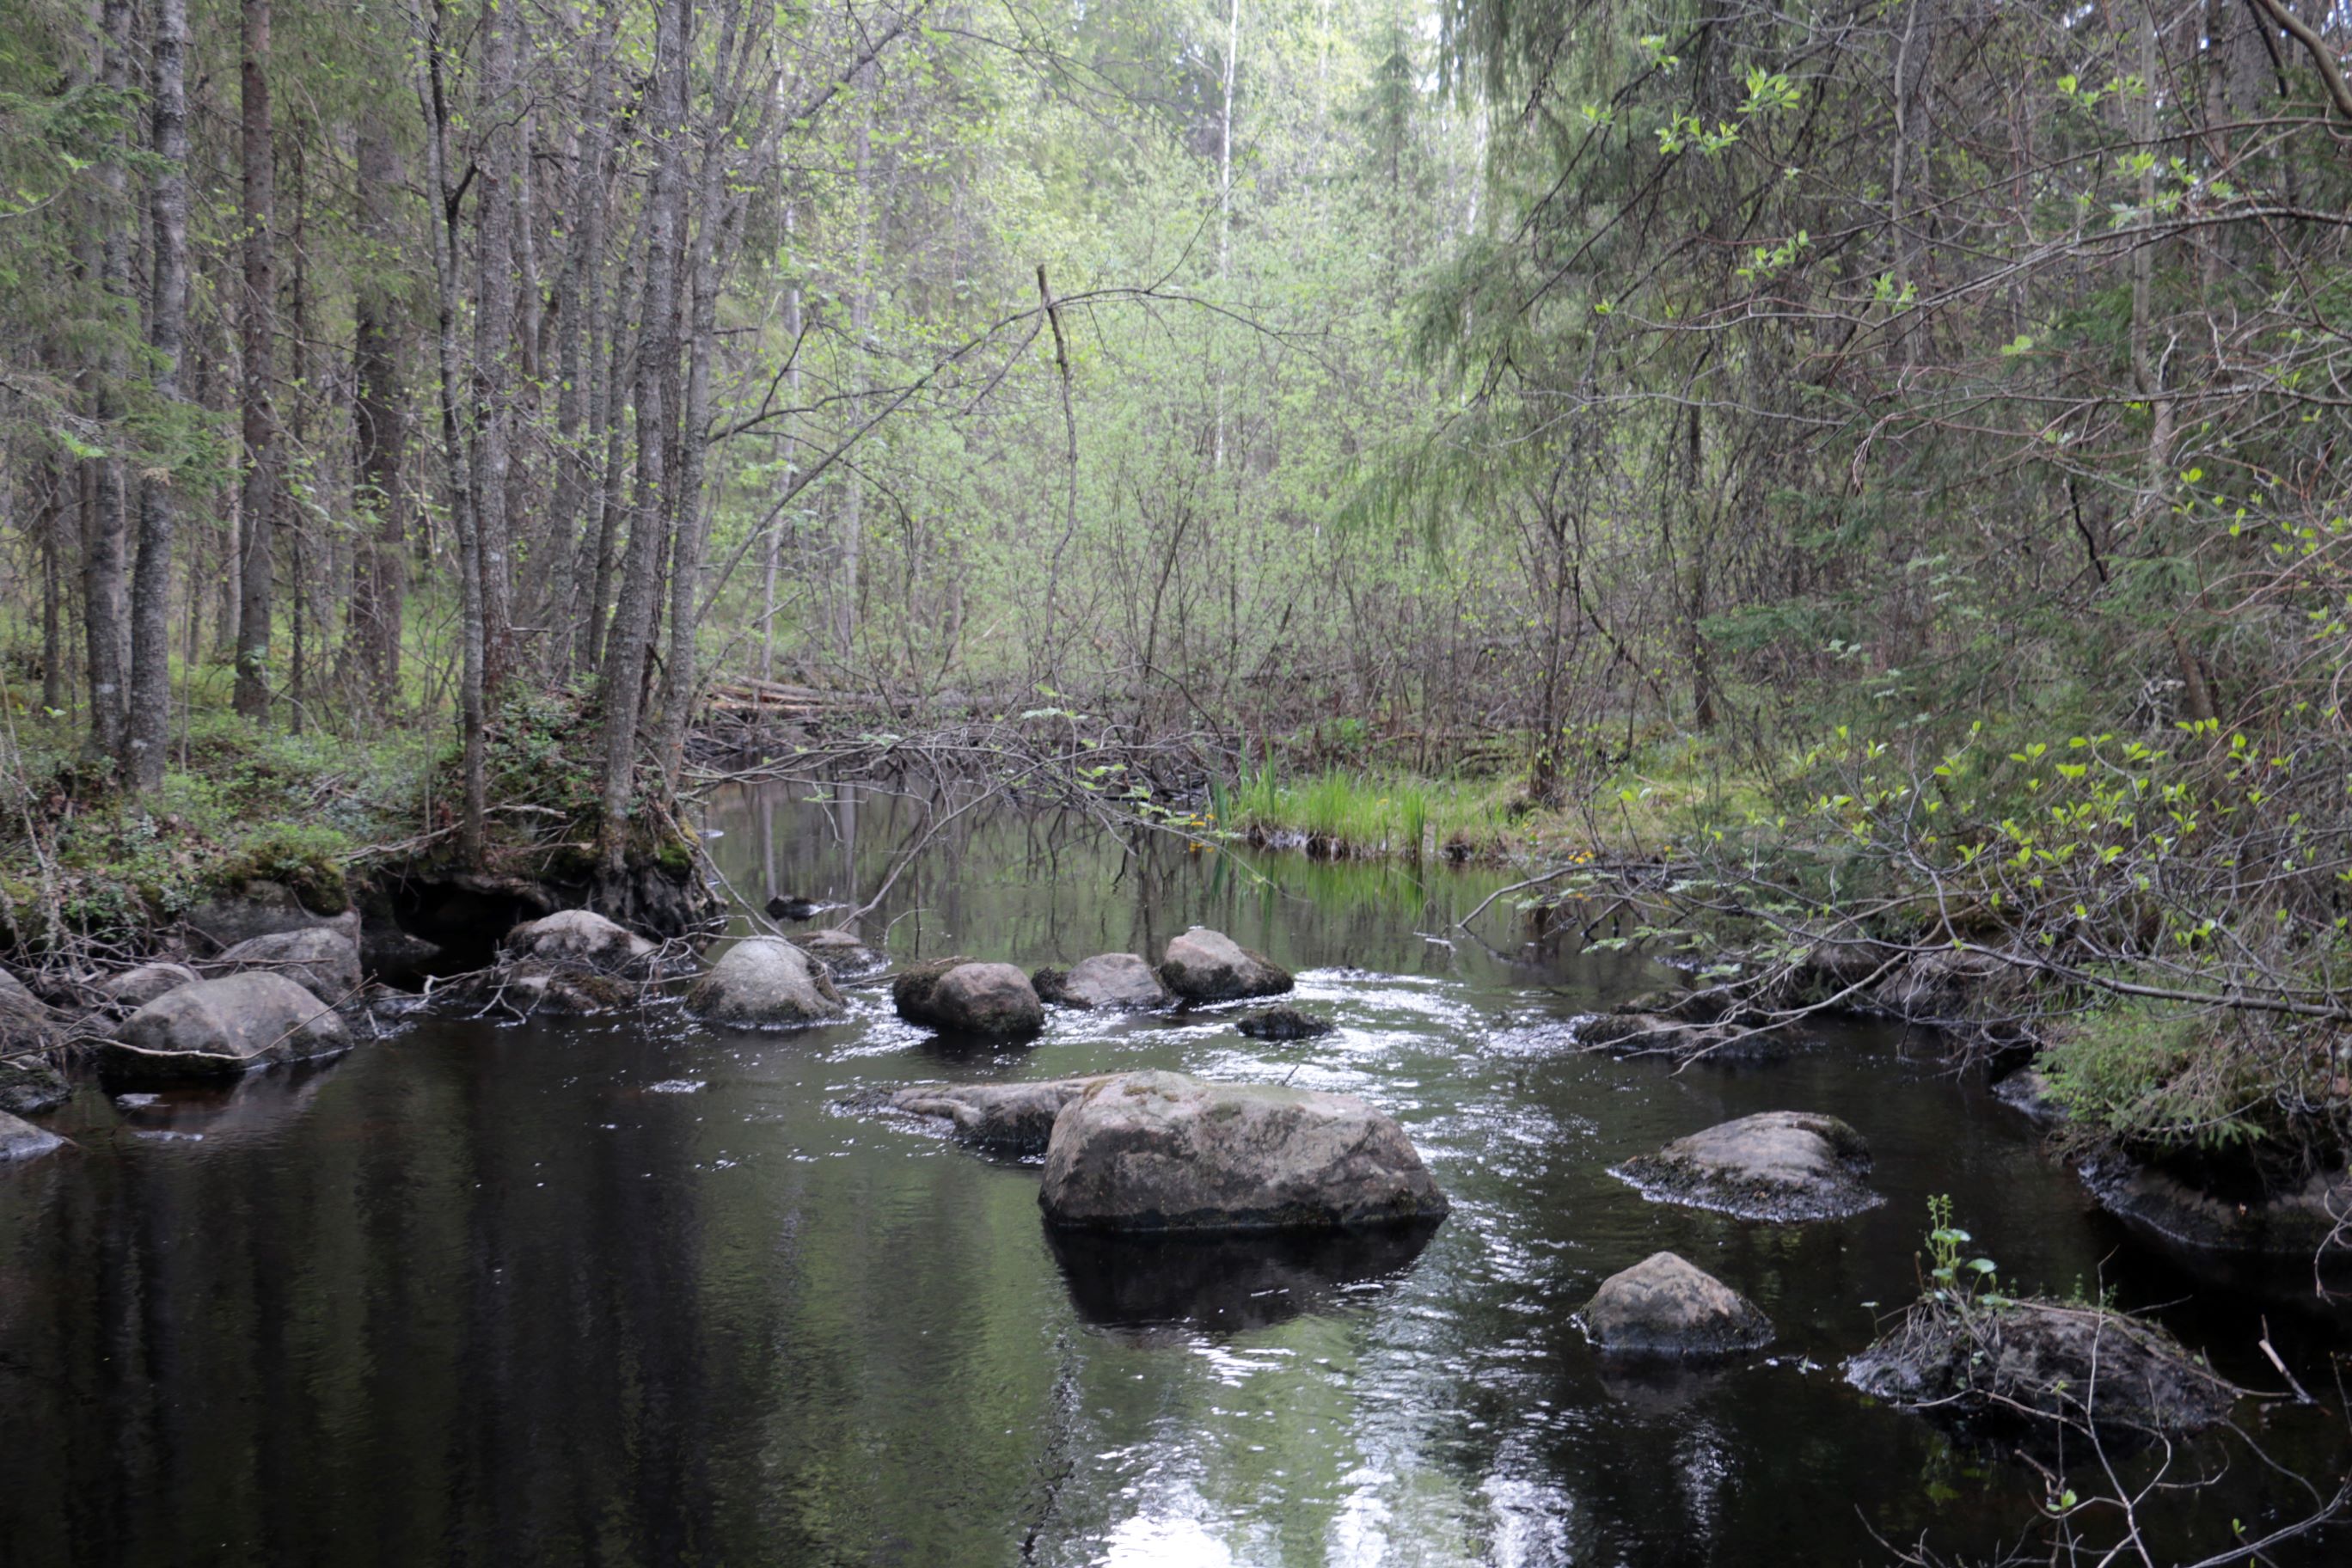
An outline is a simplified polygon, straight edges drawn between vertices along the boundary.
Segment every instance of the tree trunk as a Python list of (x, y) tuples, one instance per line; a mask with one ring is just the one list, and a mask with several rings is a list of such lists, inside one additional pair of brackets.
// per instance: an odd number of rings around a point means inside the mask
[[(856, 370), (851, 386), (854, 417), (864, 418), (863, 391), (874, 295), (868, 242), (872, 218), (872, 196), (875, 69), (869, 58), (854, 73), (861, 114), (854, 137), (854, 170), (856, 213), (855, 263), (856, 273), (851, 298), (851, 332)], [(853, 661), (859, 618), (863, 531), (863, 483), (861, 471), (854, 465), (845, 479), (838, 521), (839, 570), (834, 605), (835, 654), (845, 668)]]
[(362, 686), (382, 715), (393, 711), (398, 695), (405, 579), (405, 496), (402, 486), (406, 423), (396, 336), (400, 310), (383, 278), (399, 241), (389, 199), (402, 180), (397, 153), (382, 127), (372, 122), (360, 133), (357, 151), (357, 225), (373, 268), (361, 274), (355, 288), (354, 374), (355, 513), (362, 521), (362, 543), (355, 560), (349, 637)]
[(44, 586), (42, 604), (43, 640), (42, 707), (50, 713), (63, 712), (65, 705), (65, 663), (63, 616), (66, 594), (63, 578), (60, 537), (68, 511), (65, 500), (64, 480), (53, 458), (44, 458), (39, 471), (42, 498), (38, 529)]
[(551, 561), (532, 618), (550, 626), (540, 665), (550, 677), (562, 679), (572, 668), (579, 640), (569, 633), (586, 542), (581, 536), (581, 520), (597, 479), (588, 454), (596, 430), (582, 428), (592, 419), (593, 385), (600, 356), (598, 330), (606, 226), (606, 165), (610, 119), (609, 85), (615, 8), (607, 3), (592, 48), (586, 124), (578, 140), (562, 216), (569, 232), (556, 308), (558, 388), (555, 490), (547, 535)]
[[(185, 0), (160, 0), (153, 42), (152, 147), (160, 164), (152, 189), (153, 275), (149, 335), (155, 396), (163, 408), (176, 412), (183, 403), (180, 384), (188, 293), (185, 63), (188, 37)], [(142, 480), (138, 552), (132, 593), (131, 691), (124, 771), (135, 789), (161, 784), (168, 752), (171, 715), (170, 667), (170, 588), (175, 519), (172, 475), (156, 475)]]
[[(715, 72), (717, 81), (694, 197), (694, 229), (691, 240), (691, 340), (679, 428), (681, 457), (677, 487), (677, 523), (672, 572), (667, 673), (659, 737), (665, 789), (675, 792), (682, 768), (684, 742), (698, 685), (698, 636), (701, 616), (700, 589), (709, 511), (702, 500), (707, 462), (712, 365), (717, 345), (719, 291), (741, 197), (730, 197), (730, 176), (740, 174), (730, 154), (738, 145), (737, 110), (741, 103), (746, 62), (735, 59), (742, 11), (731, 0), (721, 7)], [(774, 100), (772, 82), (766, 99)]]
[(678, 346), (677, 256), (684, 192), (685, 42), (689, 0), (659, 0), (650, 115), (644, 132), (655, 144), (656, 161), (647, 198), (646, 279), (636, 381), (637, 481), (625, 568), (601, 679), (604, 752), (598, 847), (605, 873), (617, 877), (625, 866), (645, 670), (650, 651), (657, 566), (664, 546), (669, 432), (667, 395), (677, 363)]
[(275, 281), (272, 135), (268, 75), (270, 48), (271, 0), (242, 0), (242, 203), (244, 293), (241, 306), (244, 467), (240, 496), (239, 617), (234, 701), (236, 712), (253, 719), (266, 719), (268, 703), (268, 663), (273, 608), (273, 523), (278, 462), (272, 379)]
[(514, 128), (507, 122), (514, 112), (514, 21), (506, 6), (490, 5), (482, 12), (484, 69), (481, 114), (488, 128), (477, 173), (478, 270), (475, 321), (473, 481), (483, 616), (485, 704), (495, 704), (513, 660), (508, 500), (511, 461), (509, 412), (516, 307), (513, 248), (516, 163)]
[(429, 26), (421, 13), (422, 0), (412, 0), (412, 17), (418, 42), (417, 92), (427, 120), (428, 188), (432, 201), (438, 328), (440, 420), (459, 561), (461, 657), (459, 718), (463, 752), (459, 854), (466, 866), (478, 866), (482, 858), (486, 805), (483, 607), (478, 538), (458, 412), (462, 370), (457, 341), (458, 288), (457, 231), (459, 197), (448, 180), (449, 110), (442, 69), (441, 26), (445, 13), (436, 0)]
[(599, 484), (591, 498), (595, 553), (593, 574), (585, 574), (589, 595), (583, 611), (574, 613), (580, 642), (574, 667), (583, 673), (600, 670), (605, 651), (614, 575), (620, 567), (621, 527), (625, 516), (625, 430), (622, 416), (623, 386), (629, 384), (633, 370), (628, 350), (632, 338), (627, 331), (629, 301), (635, 300), (642, 314), (642, 272), (647, 225), (641, 221), (621, 278), (616, 283), (606, 327), (609, 352), (592, 419), (592, 428), (602, 432), (604, 455)]
[[(130, 374), (124, 340), (135, 330), (135, 311), (131, 305), (131, 252), (124, 159), (128, 138), (100, 166), (101, 200), (100, 283), (106, 303), (105, 335), (98, 380), (96, 413), (106, 454), (95, 460), (94, 503), (88, 516), (84, 559), (84, 626), (90, 680), (89, 754), (112, 760), (121, 755), (127, 723), (124, 660), (127, 639), (123, 575), (127, 502), (122, 447), (123, 384)], [(131, 0), (104, 0), (101, 9), (102, 81), (115, 94), (130, 93)]]

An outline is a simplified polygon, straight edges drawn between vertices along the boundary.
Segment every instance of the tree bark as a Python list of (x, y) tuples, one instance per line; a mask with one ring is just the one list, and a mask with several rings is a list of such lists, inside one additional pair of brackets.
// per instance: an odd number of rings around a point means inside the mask
[[(124, 659), (127, 638), (123, 576), (127, 500), (122, 446), (123, 385), (130, 373), (124, 342), (135, 329), (131, 280), (131, 242), (124, 159), (119, 154), (107, 157), (100, 168), (101, 198), (100, 283), (108, 312), (97, 388), (96, 413), (106, 454), (94, 460), (94, 503), (88, 516), (84, 546), (84, 623), (90, 689), (89, 754), (114, 761), (122, 753), (127, 724)], [(131, 0), (104, 0), (101, 9), (101, 80), (119, 98), (130, 94)], [(127, 135), (119, 145), (127, 153)]]
[(667, 398), (678, 353), (677, 261), (684, 186), (685, 40), (690, 0), (661, 0), (657, 6), (652, 113), (645, 132), (655, 146), (656, 161), (647, 198), (646, 280), (636, 379), (637, 476), (632, 525), (620, 595), (601, 677), (604, 754), (598, 848), (604, 872), (616, 878), (624, 869), (632, 805), (646, 661), (650, 652), (657, 565), (666, 542), (664, 522), (670, 512), (667, 450), (670, 437)]
[(592, 46), (586, 124), (578, 139), (562, 215), (569, 232), (555, 312), (559, 379), (554, 496), (547, 534), (551, 560), (532, 619), (550, 625), (541, 666), (551, 678), (562, 679), (572, 668), (579, 640), (569, 633), (586, 542), (581, 536), (581, 521), (597, 480), (589, 452), (594, 437), (593, 393), (599, 363), (601, 301), (605, 244), (611, 65), (616, 9), (607, 3)]
[(400, 309), (387, 280), (399, 239), (389, 200), (402, 180), (398, 155), (383, 128), (372, 122), (360, 134), (357, 151), (357, 224), (368, 263), (355, 285), (354, 376), (355, 511), (362, 521), (362, 542), (355, 558), (349, 635), (362, 686), (380, 713), (390, 713), (398, 696), (405, 582), (405, 507), (402, 473), (407, 431), (397, 340)]
[(412, 19), (417, 40), (417, 93), (426, 118), (429, 190), (432, 198), (438, 329), (440, 420), (459, 561), (461, 653), (459, 719), (463, 753), (459, 855), (467, 866), (478, 866), (482, 860), (486, 805), (483, 603), (478, 537), (458, 411), (462, 369), (457, 340), (458, 287), (457, 232), (459, 195), (448, 179), (449, 111), (442, 68), (441, 42), (442, 4), (436, 0), (430, 24), (422, 13), (422, 0), (412, 0)]
[[(185, 62), (188, 38), (186, 0), (159, 0), (153, 42), (152, 143), (160, 165), (152, 194), (153, 273), (149, 336), (155, 397), (166, 411), (181, 409), (180, 370), (184, 345), (188, 293)], [(138, 549), (131, 603), (131, 686), (124, 772), (135, 789), (159, 785), (167, 756), (170, 728), (170, 584), (176, 519), (172, 475), (161, 474), (142, 480)]]
[(234, 701), (236, 711), (251, 719), (266, 719), (269, 700), (268, 669), (274, 592), (273, 529), (278, 460), (272, 377), (275, 300), (274, 180), (268, 74), (272, 0), (242, 0), (241, 127), (244, 294), (241, 306), (244, 467), (240, 496), (239, 619)]
[(516, 172), (514, 114), (514, 20), (505, 5), (484, 8), (482, 22), (484, 65), (481, 112), (488, 129), (477, 170), (478, 268), (475, 323), (473, 481), (483, 616), (485, 704), (495, 704), (513, 663), (509, 491), (511, 460), (509, 414), (516, 309), (513, 245)]

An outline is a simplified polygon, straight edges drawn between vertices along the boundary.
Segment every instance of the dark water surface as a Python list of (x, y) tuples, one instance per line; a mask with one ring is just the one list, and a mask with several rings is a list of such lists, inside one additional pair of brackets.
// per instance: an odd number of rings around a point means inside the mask
[[(1508, 916), (1452, 926), (1503, 878), (1122, 846), (1077, 821), (994, 807), (961, 816), (907, 871), (866, 928), (898, 957), (961, 951), (1031, 966), (1119, 948), (1152, 952), (1192, 921), (1213, 924), (1300, 971), (1300, 994), (1344, 1026), (1301, 1045), (1244, 1040), (1226, 1012), (1122, 1020), (1061, 1014), (1032, 1049), (961, 1054), (898, 1022), (871, 987), (843, 1026), (772, 1037), (704, 1030), (670, 1007), (620, 1022), (430, 1022), (306, 1077), (257, 1077), (231, 1096), (127, 1110), (88, 1092), (57, 1122), (81, 1148), (0, 1175), (0, 1562), (12, 1563), (1404, 1564), (1880, 1563), (1915, 1542), (1979, 1558), (2033, 1531), (2040, 1479), (1856, 1395), (1836, 1369), (1914, 1289), (1927, 1196), (1946, 1192), (2011, 1288), (2114, 1285), (2252, 1386), (2280, 1383), (2254, 1349), (2263, 1323), (2300, 1379), (2326, 1393), (2348, 1335), (2292, 1276), (2267, 1288), (2162, 1254), (2099, 1215), (2018, 1112), (1907, 1058), (1895, 1032), (1856, 1026), (1775, 1065), (1683, 1071), (1575, 1056), (1555, 1026), (1663, 978), (1640, 958), (1523, 948)], [(1057, 1250), (1038, 1221), (1035, 1172), (838, 1109), (845, 1095), (918, 1079), (1046, 1076), (1150, 1065), (1364, 1093), (1402, 1118), (1456, 1205), (1427, 1244)], [(1648, 1203), (1605, 1173), (1613, 1162), (1724, 1118), (1777, 1107), (1839, 1113), (1871, 1139), (1885, 1205), (1850, 1221), (1778, 1229)], [(717, 804), (715, 854), (739, 893), (866, 897), (929, 819), (919, 801), (778, 787)], [(1759, 1301), (1781, 1332), (1771, 1353), (1681, 1376), (1610, 1364), (1587, 1347), (1570, 1315), (1603, 1277), (1660, 1248), (1675, 1248)], [(2229, 1433), (2183, 1448), (2173, 1479), (2227, 1470), (2221, 1486), (2156, 1509), (2155, 1562), (2189, 1560), (2309, 1501)], [(2337, 1415), (2247, 1402), (2238, 1423), (2274, 1458), (2329, 1480), (2347, 1461)], [(2280, 1560), (2341, 1562), (2342, 1538)]]

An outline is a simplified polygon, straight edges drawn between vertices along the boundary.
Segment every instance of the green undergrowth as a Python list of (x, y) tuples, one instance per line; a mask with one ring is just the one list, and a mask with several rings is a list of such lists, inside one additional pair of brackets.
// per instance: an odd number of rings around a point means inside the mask
[(79, 757), (79, 727), (37, 715), (16, 721), (12, 770), (0, 784), (15, 799), (0, 834), (0, 939), (19, 949), (43, 952), (81, 938), (143, 949), (156, 931), (197, 904), (267, 881), (288, 887), (315, 911), (334, 914), (351, 906), (348, 867), (363, 847), (415, 831), (413, 801), (429, 753), (425, 739), (398, 730), (366, 741), (328, 732), (260, 730), (219, 709), (201, 708), (188, 716), (161, 786), (142, 796), (119, 792), (104, 771)]
[(1286, 773), (1272, 757), (1237, 780), (1213, 780), (1202, 825), (1261, 841), (1294, 845), (1327, 858), (1440, 858), (1500, 863), (1561, 858), (1643, 858), (1655, 856), (1724, 821), (1748, 822), (1768, 809), (1765, 788), (1727, 767), (1708, 745), (1682, 736), (1649, 742), (1625, 762), (1560, 781), (1550, 802), (1531, 801), (1523, 767), (1431, 778), (1374, 763)]

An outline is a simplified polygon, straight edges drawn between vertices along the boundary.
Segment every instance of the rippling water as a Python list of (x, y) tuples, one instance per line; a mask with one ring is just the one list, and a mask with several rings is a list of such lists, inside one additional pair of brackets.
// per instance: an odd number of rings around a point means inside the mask
[[(1127, 1019), (1059, 1014), (1034, 1047), (976, 1054), (945, 1050), (865, 988), (845, 1024), (791, 1036), (706, 1031), (669, 1007), (618, 1022), (432, 1022), (316, 1072), (130, 1108), (87, 1092), (57, 1123), (80, 1149), (0, 1176), (0, 1563), (1433, 1564), (1882, 1563), (1924, 1538), (1943, 1554), (1984, 1556), (2033, 1531), (2040, 1479), (1859, 1397), (1836, 1369), (1915, 1289), (1927, 1195), (1946, 1192), (2011, 1288), (2114, 1287), (2252, 1386), (2279, 1383), (2254, 1348), (2264, 1326), (2302, 1382), (2326, 1392), (2350, 1334), (2298, 1284), (2188, 1268), (2099, 1215), (2021, 1116), (1864, 1025), (1768, 1066), (1684, 1070), (1572, 1054), (1559, 1023), (1664, 978), (1640, 958), (1526, 945), (1507, 912), (1454, 927), (1502, 878), (1119, 845), (1073, 818), (973, 811), (921, 850), (864, 929), (898, 957), (962, 952), (1031, 966), (1119, 948), (1151, 952), (1192, 921), (1214, 925), (1300, 972), (1299, 995), (1342, 1027), (1296, 1045), (1244, 1040), (1223, 1011)], [(1034, 1168), (979, 1157), (907, 1125), (845, 1114), (845, 1096), (917, 1079), (1051, 1076), (1145, 1065), (1363, 1093), (1402, 1118), (1455, 1203), (1427, 1241), (1146, 1247), (1055, 1244), (1038, 1221)], [(1839, 1113), (1871, 1139), (1885, 1205), (1846, 1222), (1773, 1228), (1648, 1202), (1605, 1173), (1614, 1162), (1725, 1118), (1779, 1107)], [(919, 844), (931, 815), (916, 798), (781, 786), (718, 802), (713, 848), (734, 889), (858, 900)], [(1758, 1300), (1780, 1331), (1771, 1351), (1701, 1373), (1610, 1364), (1587, 1347), (1570, 1315), (1610, 1272), (1674, 1248)], [(2157, 1510), (2155, 1562), (2192, 1558), (2308, 1500), (2229, 1434), (2184, 1449), (2175, 1476), (2229, 1468), (2221, 1485)], [(2239, 1423), (2271, 1455), (2331, 1485), (2347, 1453), (2336, 1411), (2246, 1404)]]

